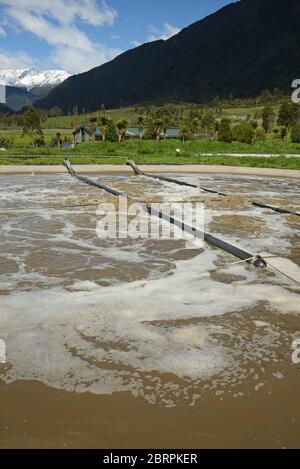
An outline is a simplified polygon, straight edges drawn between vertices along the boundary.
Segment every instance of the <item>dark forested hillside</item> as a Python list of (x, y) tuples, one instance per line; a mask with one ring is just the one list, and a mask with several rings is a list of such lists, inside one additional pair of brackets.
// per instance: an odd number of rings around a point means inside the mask
[(0, 103), (0, 114), (2, 113), (9, 114), (13, 114), (13, 110), (8, 107), (7, 105)]
[(7, 105), (12, 109), (16, 111), (20, 111), (23, 107), (31, 105), (37, 98), (37, 97), (33, 95), (30, 91), (28, 91), (24, 88), (20, 88), (16, 87), (6, 86), (6, 95)]
[(99, 109), (102, 103), (107, 107), (114, 107), (147, 102), (179, 100), (199, 103), (208, 100), (217, 95), (227, 97), (231, 94), (235, 97), (246, 97), (257, 96), (262, 90), (277, 87), (288, 90), (293, 79), (300, 78), (300, 29), (299, 25), (300, 11), (300, 0), (242, 0), (225, 7), (214, 14), (188, 27), (167, 41), (158, 41), (146, 44), (125, 53), (110, 62), (85, 73), (71, 77), (56, 88), (45, 98), (37, 102), (40, 107), (47, 108), (58, 106), (65, 111), (71, 110), (75, 105), (90, 111)]

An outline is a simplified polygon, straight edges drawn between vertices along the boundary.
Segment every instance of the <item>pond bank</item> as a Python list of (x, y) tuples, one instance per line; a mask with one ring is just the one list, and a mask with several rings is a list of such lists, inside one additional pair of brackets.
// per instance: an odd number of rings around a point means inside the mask
[[(184, 173), (235, 174), (260, 176), (279, 177), (300, 178), (300, 171), (296, 170), (290, 170), (271, 168), (245, 167), (216, 165), (141, 165), (140, 168), (142, 171), (156, 173)], [(0, 174), (55, 174), (66, 173), (65, 168), (61, 165), (0, 165)], [(74, 165), (75, 170), (81, 174), (96, 173), (100, 174), (115, 173), (131, 174), (132, 170), (124, 165), (117, 165), (105, 164), (103, 165)]]

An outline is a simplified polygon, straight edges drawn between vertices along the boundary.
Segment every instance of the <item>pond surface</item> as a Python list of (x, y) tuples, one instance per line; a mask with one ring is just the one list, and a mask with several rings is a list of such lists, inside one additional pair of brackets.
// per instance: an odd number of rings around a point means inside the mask
[[(300, 365), (292, 362), (292, 342), (300, 336), (300, 286), (279, 273), (265, 269), (256, 270), (249, 264), (232, 264), (237, 260), (230, 255), (208, 245), (197, 248), (182, 240), (120, 239), (100, 239), (97, 235), (97, 204), (115, 202), (111, 195), (63, 175), (23, 176), (0, 176), (0, 339), (5, 340), (7, 363), (0, 366), (0, 447), (261, 447), (300, 447)], [(149, 202), (202, 202), (205, 207), (205, 230), (252, 253), (281, 256), (300, 266), (300, 218), (253, 207), (248, 198), (300, 212), (300, 180), (222, 175), (178, 175), (172, 177), (229, 193), (227, 198), (143, 177), (111, 175), (92, 178), (132, 196), (133, 200)]]

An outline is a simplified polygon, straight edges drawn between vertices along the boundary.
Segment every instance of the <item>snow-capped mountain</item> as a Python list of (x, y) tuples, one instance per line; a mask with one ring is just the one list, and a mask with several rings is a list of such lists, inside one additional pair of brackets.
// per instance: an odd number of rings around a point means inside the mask
[(46, 87), (48, 88), (56, 86), (71, 76), (66, 71), (60, 70), (50, 70), (42, 71), (32, 68), (29, 69), (13, 70), (0, 70), (0, 83), (10, 86), (14, 87), (25, 88), (28, 90), (35, 88)]

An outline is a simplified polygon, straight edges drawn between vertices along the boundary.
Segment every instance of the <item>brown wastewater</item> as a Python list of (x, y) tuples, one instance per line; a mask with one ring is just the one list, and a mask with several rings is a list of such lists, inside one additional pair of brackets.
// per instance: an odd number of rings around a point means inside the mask
[[(88, 186), (67, 175), (0, 175), (0, 342), (5, 345), (5, 357), (0, 364), (0, 448), (135, 448), (300, 447), (300, 364), (293, 345), (300, 337), (300, 285), (279, 272), (268, 269), (257, 269), (212, 246), (193, 247), (184, 240), (126, 239), (101, 239), (97, 234), (97, 207), (101, 202), (113, 203), (113, 196), (97, 188)], [(90, 178), (131, 195), (136, 201), (171, 202), (203, 202), (205, 209), (205, 230), (251, 253), (278, 256), (292, 261), (295, 269), (300, 269), (300, 218), (294, 215), (285, 215), (252, 206), (250, 199), (300, 212), (300, 179), (271, 178), (222, 175), (171, 175), (176, 178), (228, 193), (228, 197), (217, 196), (195, 189), (141, 177), (113, 174)]]

